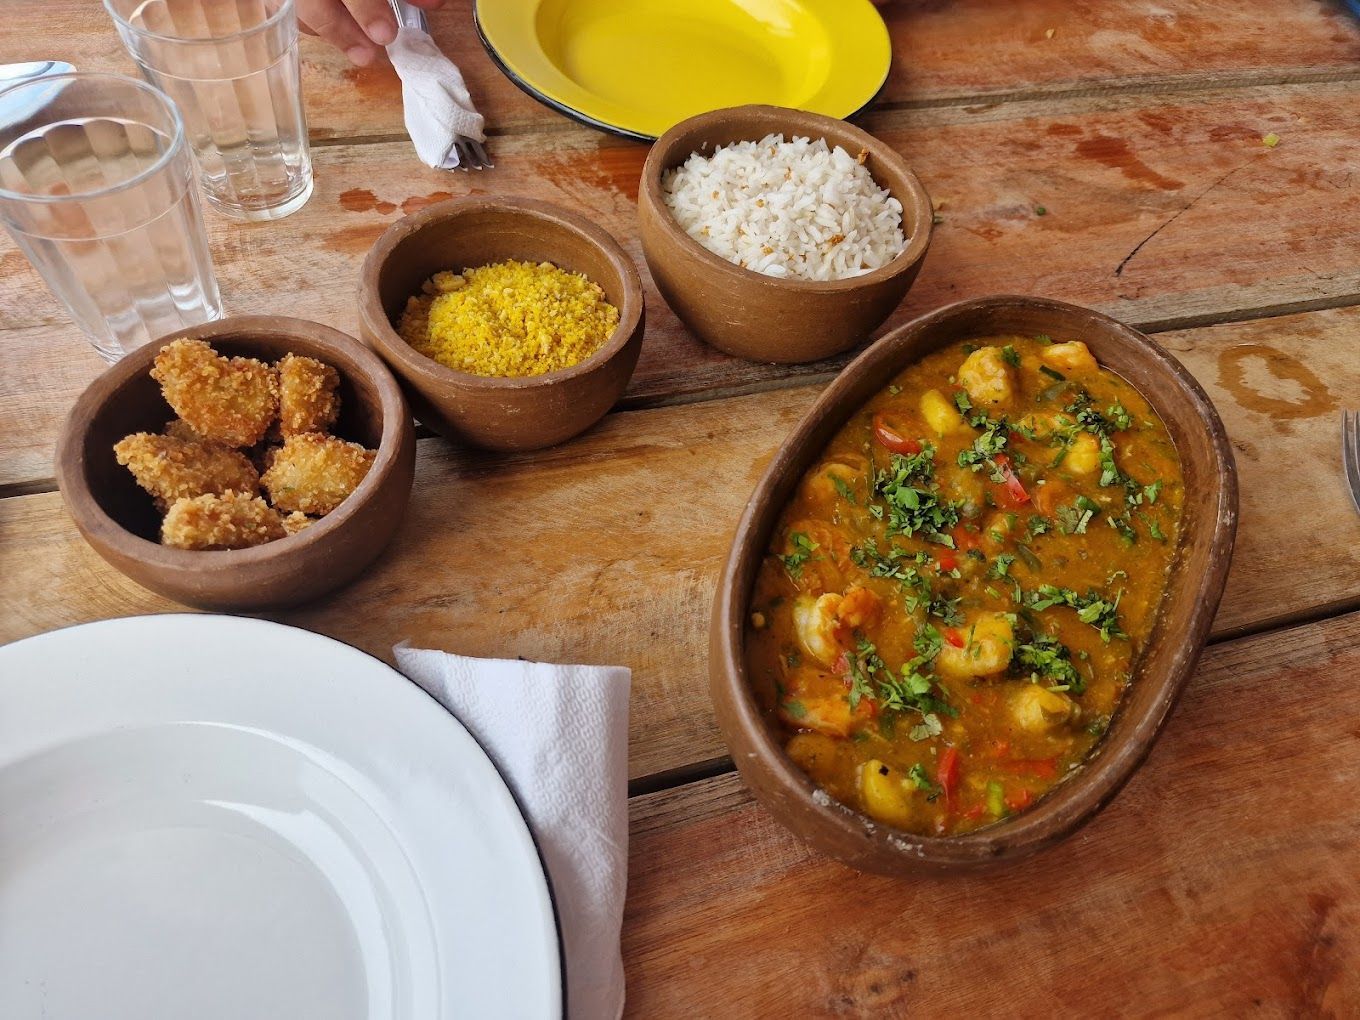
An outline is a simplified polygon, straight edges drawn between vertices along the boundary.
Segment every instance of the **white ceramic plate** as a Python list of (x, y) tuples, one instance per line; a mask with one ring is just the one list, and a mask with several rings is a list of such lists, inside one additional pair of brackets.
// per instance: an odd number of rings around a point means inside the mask
[(58, 631), (0, 648), (0, 1017), (344, 1018), (552, 1017), (562, 1010), (560, 957), (553, 907), (537, 851), (512, 797), (485, 753), (457, 721), (414, 685), (380, 662), (338, 641), (250, 618), (178, 615), (115, 620)]

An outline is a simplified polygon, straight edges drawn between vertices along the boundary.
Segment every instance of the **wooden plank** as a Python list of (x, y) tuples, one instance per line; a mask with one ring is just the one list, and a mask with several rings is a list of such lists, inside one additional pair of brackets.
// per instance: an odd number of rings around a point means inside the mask
[[(1151, 87), (1200, 88), (1235, 82), (1260, 83), (1354, 74), (1360, 58), (1360, 27), (1336, 4), (1274, 0), (1186, 0), (1151, 11), (1142, 0), (1070, 3), (1065, 0), (1038, 0), (1020, 6), (976, 0), (945, 4), (917, 0), (880, 5), (894, 43), (894, 66), (878, 102), (883, 105), (934, 103), (1043, 94), (1077, 90)], [(356, 70), (343, 56), (317, 39), (302, 41), (305, 92), (311, 130), (315, 140), (404, 136), (399, 83), (390, 66)], [(431, 16), (432, 34), (463, 72), (473, 96), (496, 134), (538, 130), (589, 132), (525, 95), (498, 70), (486, 54), (472, 25), (471, 0), (455, 0)], [(44, 38), (62, 40), (59, 55), (82, 69), (132, 72), (132, 63), (118, 44), (110, 20), (96, 0), (9, 0), (5, 8), (9, 24), (41, 26)], [(15, 31), (0, 37), (0, 63), (32, 59), (27, 34)]]
[(1349, 705), (1360, 666), (1360, 614), (1216, 647), (1209, 652), (1162, 740), (1143, 769), (1101, 817), (1063, 845), (994, 875), (900, 880), (861, 875), (812, 853), (751, 800), (733, 775), (632, 801), (629, 892), (623, 932), (630, 1016), (996, 1015), (1031, 1016), (1354, 1016), (1360, 1009), (1360, 816), (1351, 806), (1360, 774), (1360, 735)]
[[(611, 415), (600, 427), (568, 445), (538, 454), (502, 458), (456, 450), (438, 439), (421, 441), (413, 505), (393, 547), (357, 583), (310, 607), (275, 618), (356, 644), (384, 658), (403, 637), (469, 654), (624, 664), (635, 670), (631, 776), (647, 777), (723, 756), (706, 693), (706, 630), (712, 593), (737, 518), (764, 464), (819, 390), (802, 387), (730, 399)], [(1222, 635), (1360, 603), (1360, 518), (1350, 510), (1339, 479), (1335, 402), (1360, 388), (1360, 309), (1346, 309), (1166, 336), (1213, 393), (1238, 451), (1243, 499), (1238, 546), (1216, 633)], [(78, 537), (53, 492), (0, 501), (0, 642), (91, 619), (175, 609), (108, 568)], [(1299, 513), (1326, 525), (1326, 534), (1300, 538)]]
[[(1039, 293), (1093, 305), (1132, 323), (1165, 326), (1287, 305), (1306, 306), (1360, 300), (1360, 226), (1352, 212), (1360, 176), (1353, 173), (1353, 124), (1360, 121), (1360, 84), (1287, 87), (1152, 99), (1123, 96), (1009, 104), (985, 110), (898, 111), (870, 118), (878, 133), (907, 154), (943, 209), (929, 256), (917, 285), (888, 326), (951, 300), (1000, 291)], [(403, 143), (319, 149), (317, 194), (304, 210), (280, 224), (238, 225), (210, 216), (210, 235), (228, 309), (234, 312), (287, 312), (356, 331), (354, 283), (363, 256), (378, 234), (405, 211), (450, 194), (526, 194), (585, 211), (616, 235), (640, 263), (635, 218), (636, 181), (646, 149), (593, 136), (545, 140), (523, 136), (504, 140), (502, 165), (482, 176), (426, 171), (415, 165)], [(0, 384), (0, 486), (44, 477), (54, 426), (97, 365), (16, 249), (0, 246), (0, 319), (8, 369)], [(756, 389), (803, 378), (825, 378), (843, 362), (791, 368), (748, 363), (719, 354), (688, 335), (647, 280), (648, 338), (626, 402), (633, 407)], [(1272, 150), (1259, 141), (1270, 130), (1283, 140)], [(19, 413), (16, 399), (37, 410)]]

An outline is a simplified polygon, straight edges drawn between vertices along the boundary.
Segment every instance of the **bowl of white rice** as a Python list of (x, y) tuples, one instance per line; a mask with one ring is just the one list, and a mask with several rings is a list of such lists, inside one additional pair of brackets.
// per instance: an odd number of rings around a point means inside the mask
[(918, 273), (929, 244), (932, 216), (930, 198), (900, 155), (889, 146), (853, 125), (820, 115), (771, 106), (744, 106), (700, 115), (677, 125), (656, 141), (647, 160), (639, 190), (640, 231), (645, 259), (663, 297), (691, 331), (721, 351), (755, 360), (788, 363), (820, 360), (862, 343), (896, 309)]

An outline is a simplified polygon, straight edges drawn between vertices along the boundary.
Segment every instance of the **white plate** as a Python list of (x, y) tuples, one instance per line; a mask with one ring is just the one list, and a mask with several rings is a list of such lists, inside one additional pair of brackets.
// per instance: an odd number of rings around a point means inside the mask
[(114, 620), (57, 631), (0, 648), (0, 1018), (341, 1018), (550, 1017), (561, 1013), (561, 969), (553, 907), (537, 850), (510, 793), (487, 756), (457, 721), (414, 685), (380, 662), (340, 642), (251, 618), (179, 615)]

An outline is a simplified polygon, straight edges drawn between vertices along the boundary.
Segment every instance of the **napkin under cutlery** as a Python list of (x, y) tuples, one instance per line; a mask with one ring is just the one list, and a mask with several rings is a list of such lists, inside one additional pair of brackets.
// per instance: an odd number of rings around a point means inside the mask
[(401, 25), (395, 40), (386, 48), (390, 60), (402, 83), (405, 125), (420, 159), (431, 168), (452, 170), (460, 166), (460, 157), (455, 145), (462, 137), (485, 143), (484, 118), (475, 109), (460, 70), (438, 47), (428, 33), (410, 25)]
[(410, 647), (404, 643), (394, 649), (398, 668), (448, 709), (482, 745), (508, 783), (536, 839), (547, 870), (557, 911), (565, 958), (567, 1007), (571, 1018), (617, 1020), (623, 1011), (624, 985), (620, 935), (627, 876), (627, 753), (628, 703), (631, 674), (627, 668), (545, 664), (514, 660), (482, 659)]

